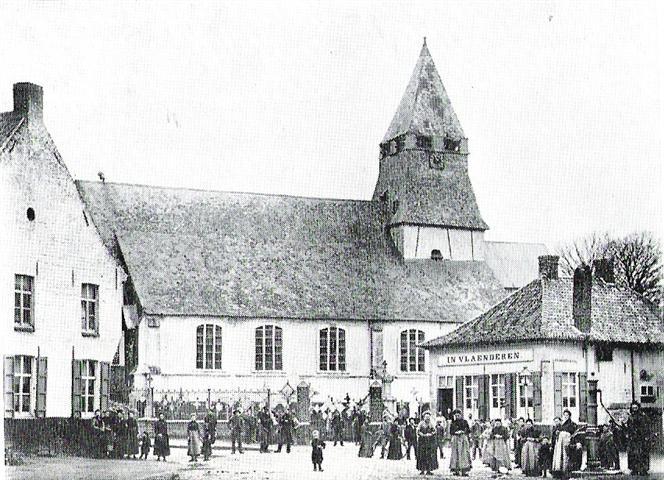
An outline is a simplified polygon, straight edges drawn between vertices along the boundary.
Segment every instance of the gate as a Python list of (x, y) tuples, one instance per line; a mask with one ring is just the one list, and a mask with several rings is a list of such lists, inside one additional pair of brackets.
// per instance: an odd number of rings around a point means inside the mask
[(253, 416), (261, 408), (265, 405), (270, 406), (271, 393), (269, 389), (242, 390), (238, 388), (233, 390), (217, 390), (213, 389), (197, 390), (154, 390), (154, 409), (156, 417), (163, 412), (167, 420), (188, 420), (192, 413), (196, 413), (200, 419), (211, 410), (215, 412), (218, 420), (226, 422), (235, 408), (239, 408), (247, 415)]

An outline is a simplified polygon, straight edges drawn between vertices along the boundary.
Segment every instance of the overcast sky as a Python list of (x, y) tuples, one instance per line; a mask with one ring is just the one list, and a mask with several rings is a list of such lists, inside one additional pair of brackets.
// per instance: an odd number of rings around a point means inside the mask
[(471, 178), (483, 217), (490, 226), (489, 239), (545, 242), (550, 246), (598, 230), (619, 233), (647, 229), (663, 236), (663, 92), (662, 9), (653, 2), (402, 2), (350, 3), (51, 2), (0, 2), (0, 111), (12, 110), (12, 83), (32, 81), (44, 86), (46, 123), (74, 178), (94, 179), (101, 170), (109, 181), (222, 190), (276, 193), (324, 197), (370, 199), (378, 172), (378, 145), (388, 127), (417, 60), (424, 36), (469, 141)]

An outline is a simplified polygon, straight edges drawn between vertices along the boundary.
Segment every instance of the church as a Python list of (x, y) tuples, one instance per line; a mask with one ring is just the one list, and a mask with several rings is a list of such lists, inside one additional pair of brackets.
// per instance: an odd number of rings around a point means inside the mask
[[(40, 357), (57, 341), (61, 352), (49, 355), (49, 375), (57, 367), (57, 383), (50, 381), (44, 399), (58, 392), (44, 409), (45, 416), (85, 415), (107, 404), (109, 395), (132, 406), (147, 404), (146, 416), (154, 413), (153, 404), (175, 400), (202, 403), (288, 403), (298, 385), (309, 385), (313, 403), (365, 398), (371, 382), (382, 381), (387, 405), (418, 408), (431, 402), (429, 353), (419, 345), (443, 335), (478, 315), (537, 277), (537, 257), (547, 252), (543, 245), (485, 241), (487, 226), (481, 216), (468, 173), (469, 145), (425, 42), (403, 97), (379, 147), (379, 174), (372, 200), (348, 200), (169, 188), (102, 181), (74, 181), (42, 124), (42, 89), (34, 84), (16, 84), (14, 111), (0, 115), (0, 163), (2, 187), (10, 206), (10, 242), (18, 252), (3, 283), (15, 282), (15, 323), (3, 322), (13, 350), (5, 358), (5, 415), (32, 415), (39, 400)], [(20, 133), (25, 124), (35, 125), (43, 140), (40, 144)], [(50, 315), (52, 302), (61, 302), (60, 315)], [(27, 395), (15, 382), (27, 375)], [(25, 394), (32, 406), (24, 411), (20, 405)], [(80, 357), (93, 361), (78, 365)]]

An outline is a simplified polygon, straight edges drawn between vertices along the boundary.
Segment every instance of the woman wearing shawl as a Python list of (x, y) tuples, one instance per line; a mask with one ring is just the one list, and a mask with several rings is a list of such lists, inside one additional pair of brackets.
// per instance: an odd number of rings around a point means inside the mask
[(452, 438), (451, 443), (451, 449), (450, 470), (456, 475), (467, 476), (472, 466), (470, 455), (470, 449), (469, 438), (470, 428), (467, 421), (462, 418), (461, 410), (456, 409), (453, 413), (453, 419), (450, 424), (450, 433)]
[(566, 478), (571, 470), (571, 468), (568, 450), (572, 436), (578, 427), (571, 419), (571, 413), (568, 409), (563, 411), (563, 421), (560, 426), (554, 427), (554, 431), (552, 435), (552, 443), (554, 447), (551, 472), (554, 477), (561, 478)]
[(200, 429), (198, 424), (196, 420), (196, 413), (191, 413), (191, 419), (187, 426), (188, 438), (188, 450), (187, 454), (191, 457), (189, 461), (193, 462), (197, 461), (197, 457), (201, 452), (201, 448)]
[(530, 477), (539, 476), (541, 470), (538, 464), (538, 458), (539, 444), (537, 441), (538, 437), (538, 433), (532, 420), (528, 419), (520, 432), (523, 443), (521, 453), (521, 460), (520, 462), (522, 471), (525, 475)]
[(432, 474), (432, 471), (439, 468), (437, 456), (437, 449), (436, 430), (431, 418), (431, 413), (427, 411), (423, 415), (423, 419), (418, 426), (417, 431), (417, 445), (416, 466), (421, 474)]
[(511, 466), (508, 443), (510, 436), (508, 429), (502, 425), (502, 421), (499, 419), (495, 419), (493, 427), (490, 434), (486, 449), (486, 459), (490, 468), (495, 472), (500, 472), (501, 467), (502, 468), (509, 470)]
[(154, 429), (155, 437), (153, 454), (157, 456), (157, 462), (161, 458), (166, 461), (165, 457), (170, 455), (170, 450), (168, 429), (164, 413), (159, 413), (159, 419), (155, 422)]
[(390, 435), (387, 459), (394, 460), (400, 460), (403, 456), (401, 445), (402, 445), (401, 438), (401, 431), (396, 419), (394, 419), (390, 427)]

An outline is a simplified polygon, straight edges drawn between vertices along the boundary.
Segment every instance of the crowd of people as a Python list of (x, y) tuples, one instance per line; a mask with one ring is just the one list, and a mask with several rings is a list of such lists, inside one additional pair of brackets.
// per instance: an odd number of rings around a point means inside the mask
[[(497, 418), (491, 421), (463, 417), (461, 411), (456, 410), (435, 418), (427, 410), (419, 418), (400, 412), (397, 416), (384, 411), (380, 429), (371, 428), (366, 408), (345, 406), (340, 409), (323, 409), (314, 407), (311, 413), (311, 459), (315, 470), (322, 471), (323, 453), (326, 440), (342, 446), (348, 438), (359, 446), (358, 457), (371, 458), (379, 448), (380, 458), (390, 460), (410, 460), (413, 453), (417, 470), (425, 476), (440, 468), (440, 460), (445, 458), (444, 447), (450, 447), (449, 469), (454, 475), (467, 476), (477, 458), (497, 474), (507, 474), (516, 467), (529, 477), (543, 477), (568, 478), (571, 472), (581, 469), (587, 426), (574, 423), (570, 410), (564, 410), (562, 417), (553, 418), (553, 429), (535, 426), (532, 420), (521, 418), (514, 420)], [(632, 474), (647, 475), (652, 440), (649, 423), (638, 402), (632, 402), (628, 419), (625, 423), (613, 421), (599, 427), (598, 455), (601, 466), (607, 470), (620, 470), (620, 450), (627, 449), (628, 467)], [(285, 444), (287, 454), (291, 452), (299, 422), (292, 409), (281, 406), (271, 410), (267, 406), (243, 413), (240, 408), (234, 408), (228, 420), (232, 454), (244, 453), (243, 439), (259, 443), (261, 453), (268, 453), (271, 444), (276, 444), (279, 453)], [(152, 444), (148, 431), (139, 432), (138, 424), (132, 412), (117, 411), (95, 412), (91, 427), (95, 433), (94, 452), (98, 457), (147, 459)], [(187, 453), (193, 463), (202, 455), (204, 460), (209, 460), (217, 435), (218, 410), (209, 409), (200, 423), (196, 412), (191, 413), (187, 428)], [(153, 426), (155, 457), (165, 461), (170, 452), (168, 425), (165, 414), (162, 410)], [(247, 437), (247, 431), (254, 431), (253, 436)]]

